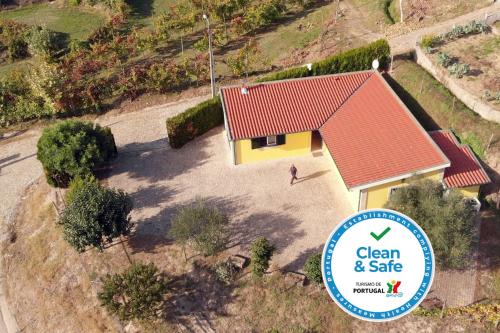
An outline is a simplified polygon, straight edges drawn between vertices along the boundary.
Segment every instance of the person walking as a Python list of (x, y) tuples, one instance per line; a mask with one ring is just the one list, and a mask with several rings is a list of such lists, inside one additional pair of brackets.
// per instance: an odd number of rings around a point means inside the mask
[(294, 164), (292, 164), (289, 170), (292, 178), (291, 179), (290, 185), (293, 185), (294, 180), (298, 180), (297, 173), (298, 170), (297, 169)]

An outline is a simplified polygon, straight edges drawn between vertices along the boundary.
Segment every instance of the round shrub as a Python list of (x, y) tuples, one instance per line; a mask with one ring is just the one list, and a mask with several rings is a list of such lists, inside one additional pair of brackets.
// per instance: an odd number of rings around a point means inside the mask
[(319, 284), (323, 283), (322, 282), (322, 276), (321, 265), (322, 255), (321, 253), (317, 253), (310, 256), (305, 263), (304, 268), (305, 273), (309, 280)]
[(69, 120), (60, 122), (53, 126), (45, 129), (37, 145), (38, 150), (37, 155), (38, 160), (42, 163), (48, 183), (54, 186), (61, 187), (67, 187), (70, 181), (76, 177), (85, 177), (93, 174), (96, 169), (102, 166), (113, 157), (115, 157), (117, 152), (113, 136), (109, 128), (103, 128), (92, 123), (72, 120)]
[(269, 262), (275, 250), (275, 248), (266, 238), (262, 237), (254, 241), (251, 247), (251, 262), (252, 272), (255, 277), (262, 277), (269, 267)]

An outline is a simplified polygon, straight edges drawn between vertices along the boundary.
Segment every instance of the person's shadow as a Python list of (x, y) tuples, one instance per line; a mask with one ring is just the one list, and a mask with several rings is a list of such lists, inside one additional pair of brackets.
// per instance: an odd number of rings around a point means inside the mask
[(306, 181), (316, 178), (317, 178), (325, 174), (330, 172), (330, 170), (326, 170), (322, 171), (319, 171), (311, 174), (307, 176), (301, 177), (297, 177), (298, 179), (293, 183), (296, 184)]

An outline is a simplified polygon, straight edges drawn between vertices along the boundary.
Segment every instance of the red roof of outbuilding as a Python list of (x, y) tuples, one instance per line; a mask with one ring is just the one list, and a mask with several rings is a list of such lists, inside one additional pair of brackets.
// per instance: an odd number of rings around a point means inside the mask
[(316, 130), (374, 73), (371, 71), (360, 72), (277, 81), (248, 86), (248, 94), (242, 94), (241, 86), (225, 87), (220, 90), (228, 123), (231, 138), (235, 140), (281, 134)]
[(452, 188), (471, 186), (484, 184), (492, 182), (478, 160), (469, 146), (460, 144), (453, 133), (449, 131), (435, 131), (430, 133), (431, 136), (437, 144), (442, 150), (451, 162), (451, 166), (445, 169), (444, 178), (444, 182), (447, 187)]
[(438, 170), (450, 165), (448, 160), (413, 116), (406, 108), (388, 85), (380, 74), (371, 76), (334, 114), (321, 128), (320, 132), (332, 156), (347, 187), (351, 188), (366, 185), (393, 178), (397, 179), (410, 176), (415, 173), (425, 171)]

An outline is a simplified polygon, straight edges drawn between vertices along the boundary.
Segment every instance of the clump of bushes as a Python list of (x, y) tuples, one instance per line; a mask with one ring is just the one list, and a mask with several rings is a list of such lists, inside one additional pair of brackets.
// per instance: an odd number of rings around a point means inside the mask
[(275, 248), (266, 238), (262, 237), (254, 241), (251, 247), (251, 266), (252, 272), (255, 277), (262, 277), (269, 267), (269, 263), (275, 250)]
[(308, 279), (318, 284), (321, 284), (323, 280), (322, 279), (321, 260), (322, 262), (322, 253), (317, 253), (312, 255), (307, 259), (307, 260), (304, 265), (304, 271)]
[(166, 123), (169, 143), (174, 148), (179, 148), (194, 138), (203, 134), (215, 127), (223, 124), (224, 118), (220, 97), (217, 97), (201, 103), (171, 118), (167, 119)]
[(38, 160), (42, 163), (48, 183), (54, 186), (61, 187), (66, 187), (72, 179), (79, 177), (83, 178), (87, 176), (92, 175), (94, 171), (116, 156), (117, 150), (111, 130), (92, 123), (72, 120), (60, 121), (55, 125), (45, 129), (37, 145), (38, 150), (37, 155)]
[(198, 199), (193, 203), (181, 208), (178, 211), (171, 221), (171, 227), (168, 235), (174, 239), (182, 245), (184, 250), (185, 245), (191, 245), (204, 256), (211, 256), (219, 252), (224, 249), (228, 240), (228, 233), (227, 226), (229, 222), (228, 217), (215, 206), (211, 205), (204, 199)]
[(371, 69), (373, 60), (378, 59), (382, 68), (386, 68), (390, 58), (390, 48), (388, 43), (385, 39), (381, 39), (363, 47), (357, 48), (331, 56), (319, 62), (313, 63), (310, 71), (305, 67), (299, 67), (286, 70), (271, 74), (258, 80), (258, 82), (262, 82), (321, 75), (358, 71)]
[(452, 40), (460, 38), (469, 35), (473, 34), (486, 33), (490, 31), (491, 27), (486, 24), (486, 23), (474, 20), (463, 26), (459, 25), (458, 26), (454, 26), (452, 30), (451, 30), (446, 33), (440, 35), (439, 38), (442, 40)]
[(91, 246), (97, 248), (102, 251), (105, 243), (109, 243), (115, 238), (128, 234), (130, 230), (130, 219), (129, 215), (133, 206), (131, 198), (123, 191), (104, 188), (93, 177), (88, 177), (84, 179), (75, 179), (71, 184), (70, 189), (66, 197), (67, 205), (62, 214), (58, 224), (62, 226), (65, 240), (79, 252), (83, 252), (87, 247)]

